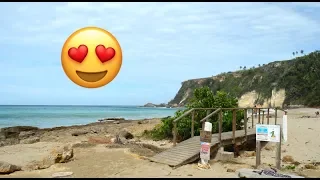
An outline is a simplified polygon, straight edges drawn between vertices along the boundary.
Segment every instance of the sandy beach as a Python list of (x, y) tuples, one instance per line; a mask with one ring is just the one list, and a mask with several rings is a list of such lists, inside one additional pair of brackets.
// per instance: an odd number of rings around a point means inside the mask
[[(237, 169), (244, 168), (253, 168), (255, 164), (255, 156), (247, 157), (243, 151), (239, 157), (227, 162), (217, 161), (213, 159), (210, 161), (211, 169), (198, 169), (197, 162), (174, 169), (166, 165), (150, 162), (147, 158), (173, 146), (170, 140), (154, 141), (145, 138), (141, 136), (144, 131), (152, 129), (154, 126), (160, 123), (160, 119), (150, 119), (148, 120), (99, 122), (81, 126), (61, 127), (57, 128), (33, 130), (34, 133), (28, 134), (19, 132), (20, 137), (28, 137), (19, 141), (10, 140), (11, 145), (8, 144), (8, 139), (0, 139), (2, 145), (0, 148), (0, 161), (20, 166), (22, 170), (0, 176), (4, 178), (9, 177), (52, 177), (54, 173), (63, 172), (72, 172), (71, 177), (190, 177), (238, 177)], [(288, 109), (288, 141), (282, 144), (282, 171), (306, 177), (320, 177), (320, 140), (320, 117), (315, 117), (315, 113), (316, 109), (308, 108)], [(273, 143), (268, 143), (262, 150), (262, 167), (275, 166), (275, 148)], [(63, 149), (62, 157), (67, 159), (70, 151), (74, 156), (64, 163), (51, 163), (45, 164), (44, 159), (52, 154), (53, 150), (59, 151)], [(116, 135), (122, 131), (128, 132), (134, 136), (127, 139), (124, 145), (114, 143)], [(278, 121), (281, 121), (282, 113), (279, 113)], [(42, 165), (38, 164), (42, 161)], [(271, 123), (274, 122), (272, 118)], [(6, 141), (7, 144), (2, 143)]]

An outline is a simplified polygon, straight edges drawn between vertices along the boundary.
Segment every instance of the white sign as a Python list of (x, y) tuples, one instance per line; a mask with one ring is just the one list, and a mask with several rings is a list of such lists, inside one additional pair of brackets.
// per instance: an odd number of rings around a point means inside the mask
[(265, 141), (276, 142), (280, 142), (280, 125), (272, 125), (256, 124), (256, 141)]
[(210, 159), (210, 143), (202, 142), (201, 142), (200, 157), (203, 161), (204, 160), (209, 161)]
[(283, 115), (282, 127), (283, 131), (283, 138), (284, 142), (286, 142), (288, 138), (288, 128), (287, 119), (287, 115)]

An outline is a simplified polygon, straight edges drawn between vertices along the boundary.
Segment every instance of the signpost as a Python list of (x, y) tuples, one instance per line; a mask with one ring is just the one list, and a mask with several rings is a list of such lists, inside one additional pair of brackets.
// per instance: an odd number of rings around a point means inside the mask
[(209, 160), (210, 160), (210, 151), (212, 135), (212, 124), (209, 122), (205, 122), (204, 129), (205, 130), (200, 131), (200, 143), (201, 147), (200, 150), (200, 154), (201, 164), (203, 165), (207, 165)]
[[(261, 148), (260, 141), (264, 141), (271, 142), (281, 143), (281, 126), (279, 125), (270, 125), (260, 124), (256, 124), (256, 167), (257, 169), (260, 165), (261, 161)], [(276, 164), (277, 168), (280, 168), (280, 161), (279, 159), (281, 156), (282, 155), (278, 153), (281, 152), (281, 149), (277, 149), (277, 153)]]

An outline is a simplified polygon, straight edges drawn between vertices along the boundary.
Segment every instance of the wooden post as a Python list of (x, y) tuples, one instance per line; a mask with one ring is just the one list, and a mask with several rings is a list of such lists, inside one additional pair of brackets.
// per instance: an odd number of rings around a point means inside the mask
[[(212, 112), (209, 110), (207, 110), (206, 115), (207, 116)], [(209, 118), (207, 118), (206, 121), (207, 123), (209, 120)]]
[(244, 122), (245, 136), (246, 142), (246, 144), (248, 139), (247, 138), (247, 119), (248, 121), (247, 116), (247, 109), (244, 109)]
[(262, 124), (264, 124), (264, 111), (261, 113), (263, 113), (262, 116)]
[(282, 128), (280, 124), (280, 142), (277, 143), (276, 154), (276, 168), (280, 170), (281, 166), (281, 149), (282, 135)]
[(222, 129), (223, 115), (223, 111), (221, 110), (219, 114), (219, 142), (221, 147), (222, 143), (222, 139), (221, 135), (222, 133)]
[(261, 145), (260, 141), (256, 141), (256, 168), (257, 170), (260, 165), (261, 163)]
[(236, 124), (236, 110), (233, 110), (233, 118), (232, 125), (232, 129), (233, 133), (232, 131), (233, 135), (233, 144), (237, 143), (235, 142), (235, 138)]
[(252, 108), (252, 116), (251, 114), (252, 118), (251, 116), (252, 120), (252, 129), (254, 126), (254, 116), (253, 112), (254, 113)]
[[(204, 126), (206, 121), (207, 123), (209, 118), (207, 118), (204, 122), (203, 120), (202, 126), (202, 130), (204, 130)], [(207, 110), (206, 112), (206, 116), (208, 116), (210, 114), (210, 110)]]
[(177, 122), (174, 122), (173, 135), (173, 145), (176, 146), (177, 136)]
[(267, 114), (267, 123), (269, 126), (269, 111), (270, 109), (268, 107)]
[(259, 113), (258, 111), (258, 123), (261, 124), (260, 119), (260, 109), (258, 109)]
[(191, 137), (194, 137), (194, 121), (195, 115), (195, 111), (193, 111), (192, 114), (192, 122), (191, 133)]
[(277, 108), (275, 108), (275, 126), (277, 123)]

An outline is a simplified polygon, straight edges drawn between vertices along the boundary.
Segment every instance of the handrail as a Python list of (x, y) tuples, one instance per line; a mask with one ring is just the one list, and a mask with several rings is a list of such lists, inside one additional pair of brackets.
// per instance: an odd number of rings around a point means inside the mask
[(219, 108), (217, 109), (213, 112), (208, 115), (199, 121), (201, 122), (201, 123), (212, 116), (218, 113), (221, 109), (222, 108)]
[[(238, 110), (245, 110), (245, 112), (247, 113), (247, 110), (250, 109), (254, 110), (254, 109), (258, 110), (259, 115), (258, 120), (259, 124), (260, 122), (260, 112), (263, 111), (262, 118), (262, 123), (264, 123), (264, 113), (265, 111), (261, 109), (267, 109), (267, 122), (269, 125), (269, 111), (270, 109), (274, 109), (275, 111), (275, 124), (277, 124), (277, 110), (280, 110), (286, 113), (287, 115), (287, 110), (283, 110), (285, 109), (274, 107), (276, 108), (270, 108), (258, 107), (260, 108), (255, 107), (251, 108), (252, 107), (248, 107), (244, 108), (197, 108), (193, 108), (183, 114), (179, 117), (173, 120), (173, 133), (172, 131), (173, 137), (173, 145), (175, 146), (177, 142), (177, 121), (181, 120), (184, 117), (190, 114), (191, 113), (193, 113), (191, 123), (192, 123), (191, 132), (191, 137), (193, 137), (194, 129), (194, 119), (195, 111), (198, 110), (216, 110), (208, 115), (199, 121), (202, 123), (212, 116), (218, 113), (218, 112), (222, 112), (224, 110), (231, 110), (235, 111), (232, 113), (234, 113)], [(233, 119), (233, 138), (235, 142), (235, 132), (236, 128), (235, 126), (236, 124), (235, 113)], [(219, 124), (220, 122), (219, 129), (219, 133), (221, 137), (222, 129), (222, 114), (220, 118), (219, 116)], [(252, 112), (252, 127), (254, 127), (253, 110)], [(245, 132), (247, 128), (245, 125)], [(247, 114), (244, 116), (246, 117), (248, 115)], [(246, 124), (246, 119), (245, 122)]]
[(190, 110), (186, 112), (182, 115), (174, 120), (173, 122), (176, 122), (189, 114), (195, 109), (193, 108), (191, 109)]

